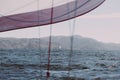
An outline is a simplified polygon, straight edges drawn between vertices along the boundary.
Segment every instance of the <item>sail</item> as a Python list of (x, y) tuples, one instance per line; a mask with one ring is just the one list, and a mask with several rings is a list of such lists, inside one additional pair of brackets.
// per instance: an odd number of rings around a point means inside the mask
[[(3, 4), (3, 5), (0, 6), (0, 11), (1, 9), (0, 13), (1, 17), (0, 15), (0, 32), (2, 32), (12, 30), (26, 28), (40, 26), (47, 25), (51, 24), (51, 18), (52, 18), (52, 22), (52, 24), (68, 20), (82, 15), (87, 13), (96, 8), (106, 0), (73, 0), (65, 1), (67, 0), (61, 0), (61, 1), (61, 4), (56, 5), (54, 5), (58, 3), (54, 3), (53, 6), (49, 6), (45, 8), (44, 9), (44, 5), (43, 8), (39, 9), (40, 7), (38, 6), (45, 4), (40, 2), (39, 3), (37, 8), (30, 11), (27, 10), (29, 9), (24, 10), (23, 12), (17, 11), (17, 10), (16, 8), (16, 13), (6, 14), (2, 14), (4, 13), (4, 9), (6, 9), (7, 10), (5, 6), (3, 6), (4, 4), (5, 2), (3, 1), (6, 1), (6, 4), (8, 0), (2, 0), (3, 2), (3, 3), (1, 2), (0, 4)], [(52, 17), (51, 16), (51, 9), (52, 11), (51, 7), (53, 7), (53, 14), (52, 12), (53, 17)], [(21, 1), (25, 1), (23, 0), (16, 0), (17, 1), (19, 1), (18, 4)], [(12, 8), (11, 6), (13, 5), (13, 6), (16, 4), (13, 4), (10, 6)], [(12, 4), (12, 1), (12, 0), (9, 0), (11, 1)], [(28, 1), (30, 0), (26, 0)], [(45, 1), (47, 0), (43, 0)], [(60, 0), (57, 0), (59, 1), (60, 1)], [(15, 0), (13, 0), (14, 1), (15, 1)], [(62, 2), (63, 1), (63, 4)], [(25, 8), (25, 5), (24, 6)]]

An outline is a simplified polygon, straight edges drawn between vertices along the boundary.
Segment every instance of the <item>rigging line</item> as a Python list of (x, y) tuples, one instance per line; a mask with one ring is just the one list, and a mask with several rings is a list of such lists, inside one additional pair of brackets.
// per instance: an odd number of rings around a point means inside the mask
[[(69, 65), (68, 73), (68, 77), (70, 77), (71, 65), (72, 61), (73, 49), (74, 44), (73, 46), (74, 39), (75, 27), (76, 19), (74, 17), (73, 21), (73, 25), (70, 25), (71, 29), (71, 30), (70, 34), (71, 32), (70, 37), (70, 47), (69, 60), (68, 67)], [(75, 0), (75, 8), (77, 8), (77, 0)], [(75, 17), (77, 12), (77, 11), (75, 11), (74, 14)]]
[[(70, 76), (70, 71), (71, 65), (70, 61), (71, 55), (70, 57), (71, 53), (70, 51), (68, 57), (69, 55), (68, 59), (69, 57), (68, 64), (68, 79)], [(71, 24), (71, 20), (67, 22), (69, 23), (68, 28), (69, 26), (69, 32), (71, 36), (71, 26), (72, 28)], [(67, 9), (69, 12), (70, 8), (69, 4), (67, 4), (67, 5)], [(70, 17), (70, 15), (67, 16)], [(69, 0), (68, 1), (69, 3)]]
[[(71, 53), (70, 51), (68, 57), (69, 55), (68, 59), (69, 57), (68, 64), (68, 79), (70, 76), (70, 71), (71, 65), (70, 60), (71, 56), (70, 58)], [(72, 34), (71, 31), (72, 30), (71, 27), (72, 27), (71, 24), (71, 20), (69, 20), (68, 23), (69, 23), (68, 28), (69, 26), (69, 34), (71, 35)], [(69, 12), (70, 8), (70, 6), (71, 5), (67, 4), (67, 8), (68, 12)], [(69, 17), (71, 16), (68, 14), (68, 18)], [(66, 1), (69, 2), (69, 1), (70, 0)]]
[[(42, 53), (41, 49), (42, 51), (41, 46), (41, 38), (40, 40), (41, 35), (41, 31), (40, 27), (38, 27), (38, 31), (39, 39), (38, 38), (39, 42), (39, 48), (40, 60), (40, 79), (42, 80), (42, 60), (41, 57), (42, 59), (42, 54), (40, 53)], [(40, 5), (39, 3), (41, 2), (38, 0), (37, 1), (37, 6), (38, 12), (37, 10), (38, 14), (38, 25), (40, 24), (39, 20), (40, 22), (40, 11), (39, 13)]]
[(50, 64), (51, 58), (50, 60), (51, 56), (51, 45), (52, 33), (52, 29), (53, 17), (53, 12), (54, 0), (52, 0), (51, 15), (51, 17), (50, 24), (51, 22), (50, 29), (50, 33), (49, 40), (48, 53), (48, 59), (47, 70), (46, 74), (47, 80), (49, 79), (50, 75)]

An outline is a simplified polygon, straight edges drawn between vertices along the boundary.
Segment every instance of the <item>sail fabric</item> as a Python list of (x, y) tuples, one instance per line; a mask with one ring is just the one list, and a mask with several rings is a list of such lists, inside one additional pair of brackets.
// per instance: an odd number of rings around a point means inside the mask
[[(12, 14), (4, 15), (1, 14), (0, 21), (0, 32), (2, 32), (12, 30), (26, 28), (40, 26), (47, 25), (64, 21), (80, 16), (87, 13), (96, 8), (106, 0), (70, 0), (70, 1), (53, 7), (53, 12), (52, 23), (51, 22), (51, 6), (47, 8), (39, 10), (36, 10), (38, 9), (28, 12), (30, 11), (26, 12), (20, 12)], [(39, 4), (38, 7), (39, 9)], [(41, 2), (40, 4), (42, 4)]]

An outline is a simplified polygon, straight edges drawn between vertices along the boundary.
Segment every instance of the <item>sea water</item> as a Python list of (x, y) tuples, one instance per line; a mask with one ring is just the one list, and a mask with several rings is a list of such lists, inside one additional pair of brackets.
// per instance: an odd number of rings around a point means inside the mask
[[(120, 51), (109, 51), (101, 50), (97, 51), (97, 50), (92, 51), (88, 50), (80, 51), (82, 50), (74, 50), (70, 58), (70, 51), (68, 50), (57, 50), (55, 51), (51, 51), (50, 65), (50, 76), (49, 80), (120, 80)], [(48, 54), (46, 50), (42, 51), (34, 50), (0, 50), (0, 80), (47, 80), (46, 77), (47, 68), (48, 58)], [(71, 58), (71, 62), (69, 62), (70, 60)]]

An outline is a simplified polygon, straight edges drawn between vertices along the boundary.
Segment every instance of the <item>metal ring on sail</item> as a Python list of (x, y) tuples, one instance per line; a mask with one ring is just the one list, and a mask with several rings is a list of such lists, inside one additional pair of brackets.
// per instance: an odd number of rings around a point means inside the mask
[[(27, 13), (14, 14), (6, 16), (4, 16), (0, 17), (0, 32), (2, 32), (12, 30), (26, 28), (40, 26), (47, 25), (51, 24), (51, 8), (46, 8), (48, 9), (39, 10), (39, 13), (43, 14), (42, 15), (41, 17), (38, 13), (38, 11), (26, 12)], [(75, 0), (72, 1), (68, 3), (57, 6), (53, 8), (53, 24), (56, 23), (68, 20), (82, 15), (87, 13), (96, 8), (104, 2), (106, 0), (77, 0), (77, 5), (76, 9), (74, 6), (75, 4)], [(69, 12), (67, 8), (67, 7), (69, 5), (70, 7)], [(76, 16), (74, 16), (74, 12), (76, 11)], [(40, 17), (39, 20), (38, 22), (38, 17)], [(39, 21), (39, 25), (38, 23)]]

